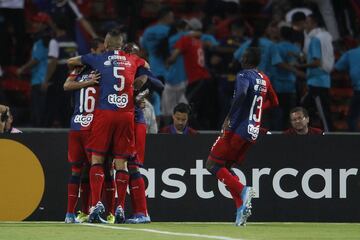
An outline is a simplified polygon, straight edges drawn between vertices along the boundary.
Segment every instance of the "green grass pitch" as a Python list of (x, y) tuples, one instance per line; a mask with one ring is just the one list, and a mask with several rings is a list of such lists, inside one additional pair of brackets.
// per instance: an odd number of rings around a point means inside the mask
[(124, 240), (127, 239), (147, 239), (151, 240), (160, 239), (169, 239), (173, 240), (188, 239), (209, 239), (232, 240), (236, 239), (243, 240), (258, 240), (262, 239), (267, 240), (311, 239), (318, 240), (323, 239), (337, 240), (341, 239), (352, 240), (360, 240), (360, 223), (273, 223), (250, 223), (245, 227), (236, 227), (231, 223), (195, 223), (155, 222), (150, 224), (140, 225), (132, 225), (124, 224), (120, 225), (80, 224), (66, 224), (58, 222), (0, 222), (0, 240), (95, 240), (118, 239)]

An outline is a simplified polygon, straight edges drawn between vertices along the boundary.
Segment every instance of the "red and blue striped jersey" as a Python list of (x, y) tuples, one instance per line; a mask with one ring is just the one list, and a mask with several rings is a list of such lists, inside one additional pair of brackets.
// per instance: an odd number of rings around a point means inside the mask
[(259, 134), (261, 123), (262, 114), (264, 109), (278, 105), (278, 99), (271, 85), (269, 78), (263, 73), (255, 69), (248, 69), (242, 71), (237, 74), (234, 93), (233, 102), (228, 116), (230, 121), (229, 126), (231, 131), (232, 131), (249, 141), (256, 141)]
[[(98, 86), (90, 86), (88, 87), (73, 91), (73, 98), (74, 110), (73, 114), (71, 118), (71, 122), (70, 124), (71, 130), (88, 130), (91, 128), (91, 124), (93, 120), (93, 114), (96, 104), (98, 92)], [(89, 80), (89, 76), (93, 70), (89, 67), (87, 67), (76, 77), (75, 81), (80, 82)]]
[(96, 109), (109, 110), (123, 112), (129, 112), (134, 111), (134, 89), (133, 85), (136, 72), (138, 67), (145, 65), (145, 61), (136, 55), (126, 53), (120, 50), (115, 50), (113, 51), (108, 51), (99, 55), (89, 54), (84, 55), (81, 59), (82, 63), (90, 66), (101, 74), (101, 78), (99, 80), (99, 99)]

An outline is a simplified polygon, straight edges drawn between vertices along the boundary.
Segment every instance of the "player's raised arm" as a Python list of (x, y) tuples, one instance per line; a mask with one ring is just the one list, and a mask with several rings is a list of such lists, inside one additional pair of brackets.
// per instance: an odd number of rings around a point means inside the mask
[(148, 76), (144, 74), (142, 75), (141, 75), (135, 78), (134, 83), (134, 90), (137, 91), (141, 89), (143, 85), (147, 82), (148, 78)]
[(83, 66), (84, 65), (81, 60), (81, 56), (75, 56), (77, 57), (73, 57), (67, 60), (67, 63), (70, 69), (72, 69), (79, 66)]
[(137, 77), (143, 75), (147, 75), (148, 79), (148, 80), (145, 84), (145, 86), (150, 88), (156, 91), (161, 93), (164, 88), (164, 84), (155, 76), (153, 74), (150, 70), (144, 67), (140, 67), (137, 69), (136, 76)]
[(78, 82), (76, 80), (77, 76), (78, 78), (79, 72), (75, 70), (68, 76), (63, 86), (64, 87), (64, 91), (68, 91), (77, 90), (86, 87), (96, 85), (100, 82), (97, 81), (100, 79), (100, 73), (93, 72), (89, 75), (90, 79), (86, 81)]

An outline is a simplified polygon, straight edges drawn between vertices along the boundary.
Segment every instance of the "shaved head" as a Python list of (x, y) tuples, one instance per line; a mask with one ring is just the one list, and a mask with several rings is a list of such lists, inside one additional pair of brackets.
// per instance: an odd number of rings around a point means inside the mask
[(109, 32), (108, 32), (105, 38), (105, 42), (104, 43), (106, 49), (108, 50), (112, 50), (119, 49), (122, 47), (123, 43), (123, 38), (121, 32), (117, 30), (113, 30)]

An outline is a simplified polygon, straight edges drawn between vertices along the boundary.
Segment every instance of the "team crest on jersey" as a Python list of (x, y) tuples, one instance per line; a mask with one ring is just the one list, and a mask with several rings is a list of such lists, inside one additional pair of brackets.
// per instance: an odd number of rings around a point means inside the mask
[(116, 94), (114, 94), (108, 95), (108, 102), (115, 105), (119, 108), (125, 108), (127, 106), (128, 102), (128, 95), (124, 93), (119, 96)]
[(259, 128), (260, 130), (259, 126), (254, 126), (253, 124), (249, 124), (248, 127), (248, 132), (251, 136), (252, 140), (256, 140), (259, 134)]
[(83, 127), (88, 127), (91, 123), (93, 119), (93, 114), (81, 115), (83, 114), (79, 114), (74, 117), (74, 122), (77, 123), (81, 123), (79, 124)]

